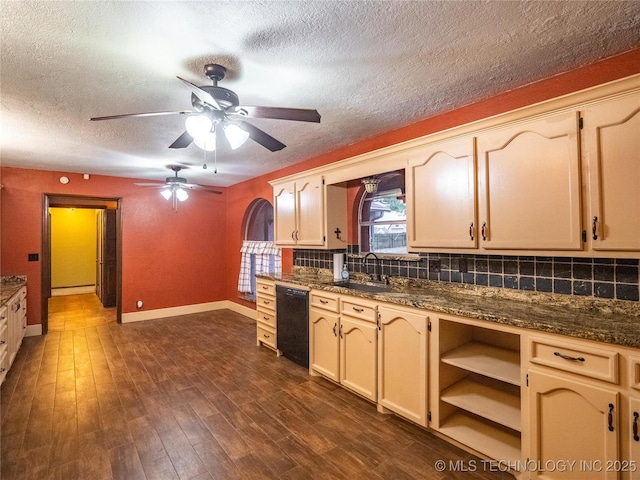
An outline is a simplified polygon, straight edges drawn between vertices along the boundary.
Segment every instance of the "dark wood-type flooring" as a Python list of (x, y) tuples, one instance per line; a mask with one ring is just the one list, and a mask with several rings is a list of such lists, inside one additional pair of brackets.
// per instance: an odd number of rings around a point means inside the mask
[(1, 392), (2, 431), (1, 442), (2, 480), (21, 479), (125, 479), (376, 479), (513, 479), (509, 474), (485, 472), (437, 472), (434, 466), (437, 459), (466, 461), (475, 458), (424, 430), (392, 415), (377, 414), (375, 406), (321, 378), (309, 376), (307, 371), (269, 350), (255, 345), (255, 321), (226, 310), (129, 324), (104, 323), (50, 331), (46, 336), (26, 338)]

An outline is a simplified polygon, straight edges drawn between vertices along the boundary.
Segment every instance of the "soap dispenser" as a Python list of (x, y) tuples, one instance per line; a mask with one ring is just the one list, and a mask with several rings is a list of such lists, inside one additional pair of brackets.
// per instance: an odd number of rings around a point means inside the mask
[(345, 282), (349, 280), (349, 272), (347, 268), (347, 264), (346, 263), (343, 265), (342, 274), (341, 272), (342, 281), (346, 281)]

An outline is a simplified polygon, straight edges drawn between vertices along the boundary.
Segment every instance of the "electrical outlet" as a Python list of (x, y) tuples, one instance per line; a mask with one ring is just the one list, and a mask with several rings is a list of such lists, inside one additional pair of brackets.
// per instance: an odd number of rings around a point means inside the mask
[(439, 273), (441, 265), (440, 264), (440, 260), (429, 260), (429, 271), (433, 273)]
[(38, 261), (39, 259), (39, 254), (37, 253), (29, 253), (28, 256), (28, 260), (29, 262)]

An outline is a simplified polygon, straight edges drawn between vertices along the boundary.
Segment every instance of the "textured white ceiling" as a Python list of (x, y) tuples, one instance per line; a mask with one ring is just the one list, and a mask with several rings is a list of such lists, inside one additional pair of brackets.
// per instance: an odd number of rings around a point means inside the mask
[[(226, 186), (269, 172), (354, 142), (638, 46), (640, 37), (640, 1), (264, 1), (171, 2), (151, 1), (0, 2), (1, 165), (160, 180), (171, 173), (165, 166), (178, 163), (191, 167), (184, 175), (193, 183)], [(211, 83), (202, 73), (204, 63), (222, 63), (230, 71), (221, 85), (238, 93), (242, 104), (318, 109), (323, 118), (320, 124), (271, 120), (250, 121), (287, 145), (283, 151), (273, 153), (250, 141), (237, 151), (219, 150), (215, 175), (210, 153), (207, 171), (201, 168), (205, 154), (194, 145), (182, 150), (166, 148), (184, 131), (184, 116), (174, 116), (90, 122), (89, 117), (128, 113), (191, 108), (189, 91), (176, 79), (176, 74), (202, 86)]]

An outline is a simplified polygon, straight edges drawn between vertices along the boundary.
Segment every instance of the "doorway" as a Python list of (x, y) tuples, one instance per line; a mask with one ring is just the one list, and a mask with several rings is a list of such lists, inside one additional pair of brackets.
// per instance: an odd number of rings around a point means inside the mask
[[(42, 267), (41, 302), (42, 315), (41, 322), (43, 335), (49, 331), (49, 300), (52, 295), (52, 226), (50, 208), (58, 207), (62, 208), (89, 209), (96, 211), (96, 266), (95, 271), (96, 293), (87, 295), (97, 300), (78, 297), (64, 299), (73, 302), (92, 302), (95, 307), (96, 301), (102, 307), (115, 307), (115, 321), (121, 323), (122, 310), (121, 305), (121, 263), (122, 253), (121, 216), (121, 198), (90, 197), (71, 195), (61, 195), (45, 194), (43, 204)], [(56, 301), (54, 305), (62, 304), (62, 301)]]

